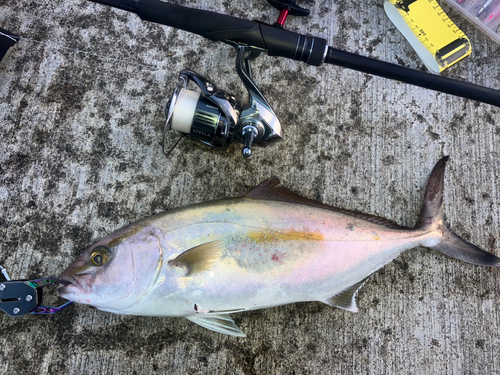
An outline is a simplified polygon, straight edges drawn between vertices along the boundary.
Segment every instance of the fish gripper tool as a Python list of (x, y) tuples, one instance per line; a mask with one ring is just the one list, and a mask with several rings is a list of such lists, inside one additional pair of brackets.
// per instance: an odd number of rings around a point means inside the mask
[(58, 307), (46, 306), (42, 305), (43, 293), (41, 289), (49, 285), (56, 284), (67, 285), (72, 284), (68, 281), (52, 277), (32, 280), (10, 280), (3, 267), (1, 269), (7, 280), (0, 282), (0, 309), (11, 317), (20, 317), (28, 314), (45, 315), (55, 314), (68, 306), (73, 302), (69, 301)]

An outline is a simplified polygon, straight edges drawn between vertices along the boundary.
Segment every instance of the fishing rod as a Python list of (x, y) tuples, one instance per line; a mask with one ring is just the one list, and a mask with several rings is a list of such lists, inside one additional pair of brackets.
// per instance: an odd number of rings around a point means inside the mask
[[(196, 73), (188, 70), (181, 71), (180, 80), (166, 109), (167, 119), (164, 134), (164, 153), (166, 136), (169, 131), (179, 132), (213, 147), (225, 148), (233, 141), (244, 143), (243, 156), (250, 156), (252, 144), (266, 145), (282, 138), (281, 126), (277, 117), (253, 80), (249, 62), (263, 52), (271, 56), (278, 56), (300, 61), (313, 66), (319, 66), (324, 63), (336, 65), (469, 99), (475, 100), (500, 107), (500, 91), (409, 68), (340, 50), (329, 46), (326, 40), (319, 37), (309, 36), (285, 30), (283, 26), (288, 15), (305, 16), (309, 14), (308, 10), (300, 7), (292, 0), (267, 0), (271, 5), (281, 11), (278, 21), (273, 25), (169, 3), (158, 0), (89, 0), (91, 1), (135, 13), (143, 20), (157, 23), (195, 33), (213, 41), (221, 41), (237, 48), (238, 52), (236, 67), (238, 74), (249, 92), (250, 102), (243, 105), (230, 94), (218, 89), (215, 85)], [(196, 84), (201, 91), (188, 89), (190, 82)]]

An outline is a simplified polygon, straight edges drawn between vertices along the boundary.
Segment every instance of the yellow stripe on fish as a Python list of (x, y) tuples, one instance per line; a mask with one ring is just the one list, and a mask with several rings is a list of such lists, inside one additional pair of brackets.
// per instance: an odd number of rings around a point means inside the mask
[(271, 242), (288, 241), (323, 241), (325, 238), (323, 234), (319, 232), (298, 231), (294, 229), (281, 232), (271, 230), (265, 231), (256, 231), (248, 233), (247, 238), (251, 241), (257, 244), (262, 244)]

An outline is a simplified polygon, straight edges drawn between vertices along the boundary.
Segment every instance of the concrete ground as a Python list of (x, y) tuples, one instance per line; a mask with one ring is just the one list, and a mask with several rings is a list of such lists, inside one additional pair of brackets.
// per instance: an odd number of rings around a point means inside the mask
[[(120, 227), (150, 214), (193, 203), (241, 195), (270, 175), (280, 176), (285, 186), (302, 195), (335, 206), (381, 215), (409, 227), (416, 222), (427, 178), (435, 162), (444, 155), (452, 156), (446, 174), (446, 213), (454, 231), (479, 246), (500, 256), (500, 127), (499, 108), (332, 66), (312, 67), (297, 62), (263, 56), (253, 64), (255, 79), (281, 119), (286, 139), (270, 148), (256, 149), (250, 161), (240, 157), (240, 145), (221, 153), (185, 140), (167, 160), (160, 149), (165, 106), (182, 68), (192, 68), (241, 98), (246, 93), (234, 70), (234, 49), (185, 32), (145, 22), (130, 14), (81, 0), (0, 1), (0, 26), (23, 37), (0, 62), (0, 262), (15, 279), (59, 275), (83, 249)], [(0, 314), (0, 374), (152, 374), (500, 374), (500, 272), (460, 262), (428, 249), (418, 248), (407, 252), (374, 275), (358, 294), (358, 315), (318, 303), (303, 303), (232, 315), (235, 321), (248, 336), (245, 340), (214, 333), (181, 318), (149, 318), (112, 315), (80, 304), (52, 317), (32, 316), (16, 319)], [(386, 17), (381, 0), (356, 2), (324, 0), (310, 5), (312, 17), (287, 21), (288, 29), (326, 38), (333, 47), (422, 70), (414, 52)], [(445, 7), (453, 21), (468, 35), (473, 45), (473, 55), (442, 74), (493, 88), (500, 87), (500, 47), (454, 11)], [(274, 22), (278, 13), (263, 0), (192, 0), (178, 3), (269, 23)]]

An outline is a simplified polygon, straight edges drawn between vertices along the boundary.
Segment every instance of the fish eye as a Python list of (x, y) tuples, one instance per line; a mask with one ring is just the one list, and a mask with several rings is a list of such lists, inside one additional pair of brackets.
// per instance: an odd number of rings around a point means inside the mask
[(105, 264), (106, 264), (110, 257), (111, 253), (110, 249), (108, 247), (104, 246), (99, 246), (95, 248), (94, 249), (90, 257), (91, 262), (96, 266), (101, 266)]

